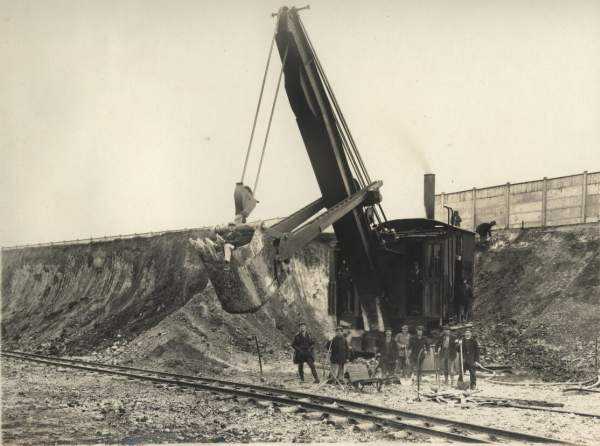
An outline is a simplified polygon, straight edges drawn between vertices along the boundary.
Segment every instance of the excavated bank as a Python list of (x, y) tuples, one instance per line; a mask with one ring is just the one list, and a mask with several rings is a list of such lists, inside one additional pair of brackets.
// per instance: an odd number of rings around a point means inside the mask
[(562, 228), (530, 229), (521, 231), (499, 232), (489, 247), (481, 247), (477, 256), (475, 289), (476, 299), (474, 307), (478, 330), (489, 361), (509, 363), (529, 369), (548, 379), (568, 379), (593, 374), (596, 366), (596, 342), (599, 338), (600, 316), (600, 224), (592, 224)]
[[(299, 318), (307, 318), (317, 337), (331, 329), (332, 321), (327, 314), (327, 301), (329, 241), (323, 240), (314, 242), (292, 259), (292, 280), (278, 295), (277, 299), (252, 314), (231, 315), (225, 311), (232, 303), (219, 301), (208, 278), (206, 267), (191, 240), (214, 235), (214, 229), (200, 229), (151, 236), (91, 243), (6, 250), (2, 252), (2, 342), (6, 347), (62, 354), (86, 354), (103, 351), (107, 348), (116, 353), (125, 345), (140, 345), (140, 356), (151, 358), (172, 358), (202, 357), (206, 342), (212, 343), (215, 368), (229, 361), (221, 346), (233, 345), (233, 353), (250, 349), (248, 336), (270, 332), (276, 326), (283, 327), (280, 333), (283, 342), (289, 342)], [(249, 239), (252, 235), (244, 232), (238, 235), (241, 240)], [(159, 338), (160, 342), (144, 344), (144, 340)]]

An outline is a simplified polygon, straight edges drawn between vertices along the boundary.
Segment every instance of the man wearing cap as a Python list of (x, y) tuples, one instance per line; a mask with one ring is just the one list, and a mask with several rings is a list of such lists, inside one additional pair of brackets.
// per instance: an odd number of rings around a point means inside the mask
[(451, 384), (453, 381), (453, 364), (456, 358), (456, 338), (450, 333), (450, 329), (448, 325), (444, 325), (442, 329), (443, 333), (436, 346), (439, 360), (439, 366), (443, 371), (445, 379), (445, 384), (448, 384), (448, 376), (450, 375)]
[(379, 348), (379, 352), (381, 355), (381, 367), (382, 373), (384, 378), (388, 378), (394, 374), (398, 357), (398, 349), (397, 345), (395, 341), (392, 337), (392, 330), (388, 328), (385, 331), (385, 339), (381, 344)]
[(410, 340), (411, 336), (409, 332), (409, 328), (407, 324), (402, 326), (402, 331), (395, 336), (395, 341), (397, 345), (398, 357), (398, 364), (401, 370), (402, 376), (404, 377), (408, 376), (409, 371), (409, 354)]
[(464, 334), (464, 337), (462, 341), (463, 370), (469, 370), (470, 378), (470, 389), (472, 390), (476, 388), (476, 366), (480, 365), (479, 362), (479, 346), (477, 340), (472, 337), (472, 333), (470, 329), (467, 329)]
[(417, 331), (416, 335), (411, 337), (410, 344), (410, 356), (412, 374), (413, 372), (420, 373), (425, 356), (427, 350), (429, 346), (427, 339), (423, 334), (423, 326), (419, 325), (417, 328)]
[(331, 376), (334, 381), (339, 382), (343, 382), (344, 376), (344, 368), (345, 364), (348, 359), (350, 350), (344, 333), (343, 327), (338, 326), (334, 337), (327, 343), (326, 347), (330, 352)]
[(298, 372), (300, 381), (304, 381), (304, 371), (303, 367), (304, 361), (308, 364), (311, 370), (315, 383), (319, 383), (318, 375), (314, 365), (314, 355), (313, 351), (314, 341), (308, 332), (305, 323), (301, 322), (299, 325), (299, 333), (297, 333), (293, 341), (292, 346), (294, 350), (294, 355), (293, 362), (298, 365)]

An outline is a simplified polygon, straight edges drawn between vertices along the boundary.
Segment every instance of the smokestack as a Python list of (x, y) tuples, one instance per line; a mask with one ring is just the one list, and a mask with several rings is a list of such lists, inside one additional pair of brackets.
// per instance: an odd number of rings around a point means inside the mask
[(435, 212), (435, 174), (424, 174), (424, 202), (426, 218), (433, 220)]

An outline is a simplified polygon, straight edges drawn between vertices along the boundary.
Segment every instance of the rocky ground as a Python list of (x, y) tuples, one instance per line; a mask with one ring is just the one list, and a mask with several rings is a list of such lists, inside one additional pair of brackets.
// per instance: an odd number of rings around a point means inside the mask
[[(80, 371), (67, 371), (8, 360), (2, 360), (2, 439), (4, 444), (103, 443), (256, 442), (330, 442), (351, 441), (355, 442), (396, 440), (415, 442), (426, 440), (407, 433), (384, 430), (360, 429), (353, 425), (331, 426), (316, 417), (236, 402), (226, 397), (92, 374)], [(332, 386), (297, 382), (292, 364), (287, 360), (273, 359), (266, 363), (264, 372), (267, 383), (308, 392), (323, 393), (426, 414), (551, 437), (593, 446), (600, 437), (600, 419), (586, 418), (570, 414), (562, 414), (505, 408), (452, 405), (442, 404), (426, 400), (416, 401), (416, 388), (408, 382), (387, 386), (381, 394), (368, 387), (363, 393)], [(478, 395), (508, 398), (532, 399), (563, 403), (566, 410), (600, 414), (600, 395), (563, 394), (557, 387), (537, 388), (499, 385), (480, 379)], [(249, 364), (244, 372), (228, 370), (226, 377), (259, 383), (257, 364)], [(423, 387), (426, 391), (435, 386), (432, 377), (426, 377)]]
[(333, 427), (320, 420), (294, 413), (242, 404), (222, 396), (115, 378), (78, 371), (63, 371), (38, 365), (2, 360), (2, 389), (3, 395), (2, 444), (41, 444), (128, 443), (229, 442), (300, 442), (379, 441), (394, 438), (391, 433), (363, 431), (353, 426)]

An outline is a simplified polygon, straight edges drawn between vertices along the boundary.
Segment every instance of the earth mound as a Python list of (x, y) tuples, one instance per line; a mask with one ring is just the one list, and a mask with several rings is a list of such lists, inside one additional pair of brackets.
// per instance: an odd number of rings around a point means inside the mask
[(600, 228), (597, 223), (563, 228), (530, 229), (519, 231), (499, 231), (489, 246), (480, 247), (476, 260), (475, 292), (476, 296), (474, 307), (477, 329), (489, 361), (508, 363), (529, 369), (548, 379), (571, 379), (595, 374), (600, 321)]
[[(249, 361), (256, 349), (255, 335), (263, 352), (267, 355), (286, 350), (301, 318), (306, 321), (314, 335), (320, 339), (333, 328), (333, 319), (327, 315), (327, 298), (329, 275), (330, 240), (324, 238), (314, 241), (292, 258), (290, 263), (291, 277), (273, 299), (253, 313), (231, 314), (224, 310), (230, 304), (221, 302), (215, 293), (197, 249), (189, 240), (211, 235), (213, 229), (200, 229), (95, 243), (17, 249), (2, 251), (2, 341), (5, 348), (65, 355), (91, 355), (112, 361), (156, 364), (181, 371), (231, 368)], [(252, 234), (238, 234), (242, 240)]]

